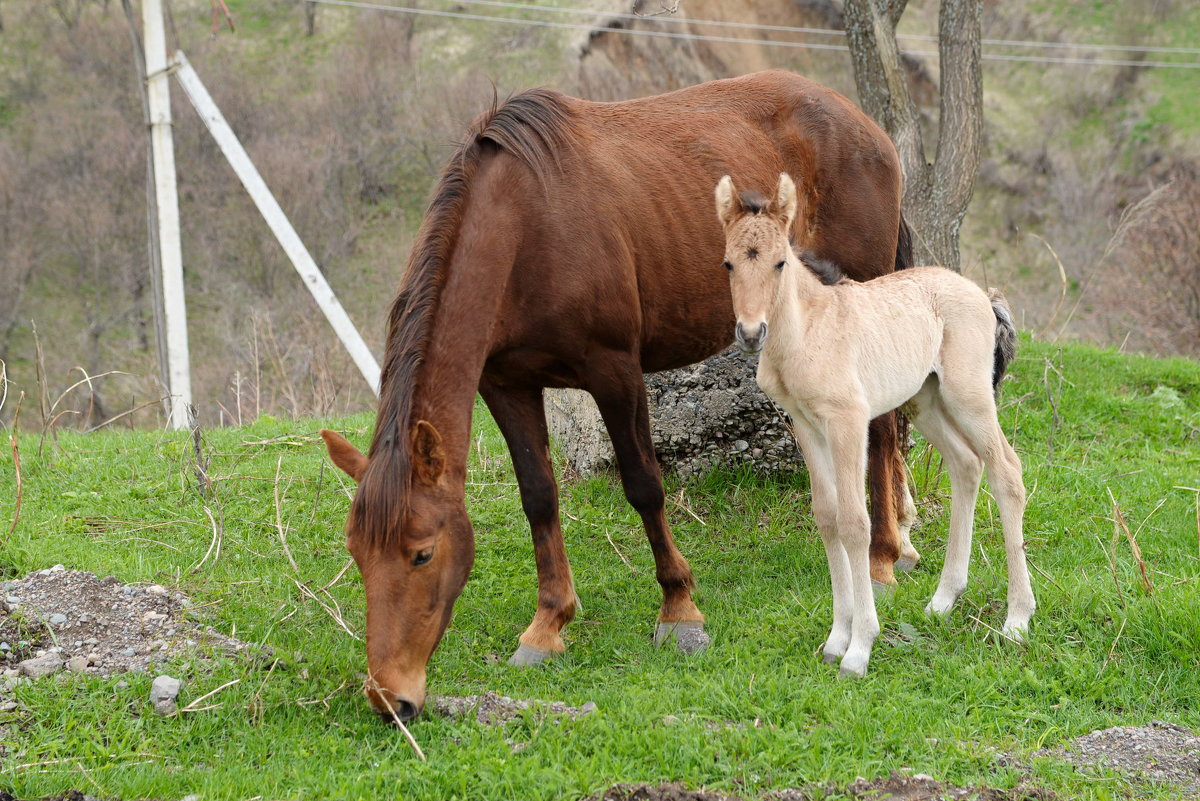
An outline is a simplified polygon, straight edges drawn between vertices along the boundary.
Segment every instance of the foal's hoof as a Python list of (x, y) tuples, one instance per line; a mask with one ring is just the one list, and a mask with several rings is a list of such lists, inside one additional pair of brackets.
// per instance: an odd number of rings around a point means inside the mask
[(655, 646), (659, 647), (674, 634), (676, 646), (683, 654), (695, 654), (706, 650), (711, 642), (711, 638), (705, 631), (702, 623), (694, 621), (682, 621), (669, 623), (659, 622), (656, 628), (653, 640)]
[(550, 659), (558, 655), (555, 651), (537, 648), (522, 643), (509, 659), (507, 663), (511, 666), (523, 667), (535, 665)]
[(838, 676), (840, 679), (847, 678), (853, 679), (864, 678), (867, 672), (865, 664), (861, 666), (846, 666), (843, 661), (843, 664), (839, 670)]
[(831, 665), (837, 665), (841, 657), (837, 654), (833, 653), (823, 653), (821, 659), (824, 664)]

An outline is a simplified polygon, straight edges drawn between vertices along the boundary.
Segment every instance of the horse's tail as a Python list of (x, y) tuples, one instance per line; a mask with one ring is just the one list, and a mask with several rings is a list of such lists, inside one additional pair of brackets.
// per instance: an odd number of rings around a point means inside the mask
[(906, 269), (914, 265), (912, 231), (901, 212), (899, 220), (899, 225), (895, 264), (895, 271)]
[(999, 397), (1000, 385), (1009, 365), (1015, 357), (1017, 342), (1017, 334), (1011, 311), (1002, 293), (995, 289), (988, 289), (988, 295), (996, 321), (993, 372), (993, 385), (997, 400)]

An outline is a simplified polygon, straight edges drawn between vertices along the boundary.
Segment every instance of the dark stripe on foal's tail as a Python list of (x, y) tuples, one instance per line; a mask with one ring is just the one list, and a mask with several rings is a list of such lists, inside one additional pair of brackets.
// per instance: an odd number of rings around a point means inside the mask
[(1000, 385), (1008, 366), (1015, 357), (1017, 342), (1017, 335), (1010, 308), (1000, 290), (988, 289), (988, 295), (996, 320), (993, 378), (993, 385), (997, 400), (999, 397)]

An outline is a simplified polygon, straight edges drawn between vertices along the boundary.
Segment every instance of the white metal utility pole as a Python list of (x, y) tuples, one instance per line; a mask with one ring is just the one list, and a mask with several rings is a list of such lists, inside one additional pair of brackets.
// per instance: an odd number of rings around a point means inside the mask
[(161, 0), (143, 0), (142, 9), (150, 125), (162, 271), (162, 286), (167, 336), (168, 390), (170, 397), (170, 425), (177, 430), (190, 427), (192, 398), (180, 234), (165, 35)]
[(182, 51), (176, 51), (172, 61), (176, 76), (192, 104), (244, 186), (300, 276), (372, 390), (378, 397), (380, 381), (380, 369), (373, 355), (251, 160)]

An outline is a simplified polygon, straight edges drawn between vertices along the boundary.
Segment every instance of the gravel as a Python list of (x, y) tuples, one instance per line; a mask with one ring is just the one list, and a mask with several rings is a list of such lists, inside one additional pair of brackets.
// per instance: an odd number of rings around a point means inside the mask
[(575, 720), (597, 710), (595, 702), (589, 702), (580, 707), (573, 707), (561, 702), (515, 699), (489, 692), (480, 695), (462, 696), (431, 696), (427, 702), (427, 708), (435, 714), (450, 717), (465, 717), (473, 714), (479, 724), (493, 726), (499, 725), (522, 716), (526, 710), (531, 710), (537, 718), (558, 722), (562, 720)]
[(1094, 731), (1073, 740), (1063, 748), (1039, 752), (1039, 755), (1061, 758), (1077, 766), (1103, 767), (1125, 774), (1131, 779), (1176, 785), (1183, 791), (1186, 798), (1200, 798), (1200, 739), (1190, 729), (1169, 722), (1153, 721), (1146, 727), (1121, 726)]

